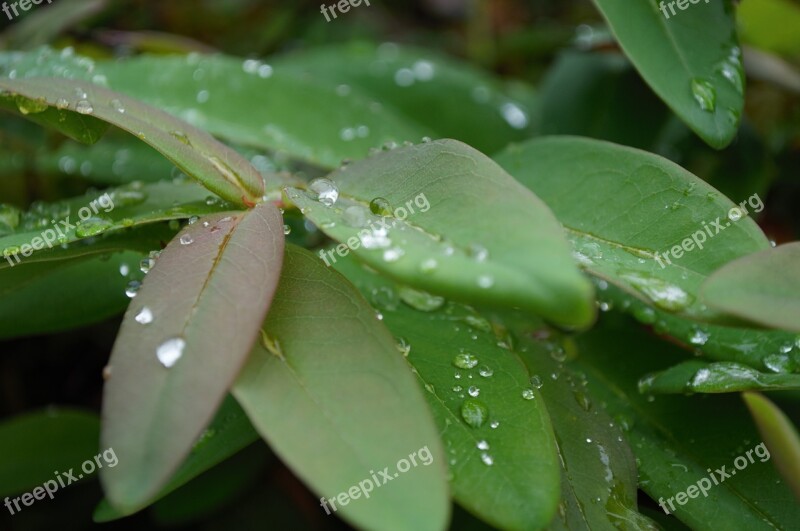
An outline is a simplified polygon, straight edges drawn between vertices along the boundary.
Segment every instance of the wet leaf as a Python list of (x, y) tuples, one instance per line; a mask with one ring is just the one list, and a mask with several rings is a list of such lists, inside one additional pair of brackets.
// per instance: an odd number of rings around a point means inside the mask
[(760, 372), (746, 365), (730, 362), (709, 363), (697, 360), (687, 361), (663, 371), (643, 378), (639, 383), (639, 388), (642, 393), (722, 393), (752, 390), (800, 390), (800, 374), (773, 374)]

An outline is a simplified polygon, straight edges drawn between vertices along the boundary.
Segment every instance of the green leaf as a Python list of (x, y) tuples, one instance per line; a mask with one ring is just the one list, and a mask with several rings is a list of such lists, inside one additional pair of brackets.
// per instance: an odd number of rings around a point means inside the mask
[[(630, 327), (617, 316), (607, 315), (594, 330), (577, 338), (578, 358), (572, 365), (587, 374), (589, 393), (622, 425), (631, 448), (637, 458), (641, 489), (657, 502), (663, 500), (668, 511), (695, 530), (791, 528), (800, 515), (791, 491), (780, 481), (740, 400), (734, 395), (708, 395), (702, 398), (668, 395), (649, 397), (638, 392), (637, 382), (641, 376), (682, 360), (685, 356), (673, 346), (656, 341), (645, 332)], [(707, 496), (694, 492), (697, 497), (684, 499), (683, 506), (674, 497), (703, 480)], [(749, 461), (746, 467), (731, 474), (736, 459), (741, 456)], [(729, 477), (723, 478), (716, 471), (724, 466)], [(719, 484), (712, 483), (708, 469), (712, 470)], [(669, 508), (670, 497), (675, 510)], [(745, 456), (749, 450), (752, 461)]]
[[(259, 432), (279, 456), (314, 492), (329, 501), (322, 508), (331, 514), (333, 502), (337, 515), (362, 528), (396, 530), (436, 530), (445, 528), (450, 510), (445, 473), (446, 457), (425, 400), (395, 342), (365, 300), (340, 275), (326, 268), (311, 253), (289, 246), (279, 289), (264, 325), (263, 334), (232, 391)], [(419, 461), (402, 475), (395, 464), (420, 451)], [(379, 482), (364, 500), (356, 491), (361, 483), (366, 492), (374, 472)], [(392, 478), (386, 481), (380, 471), (386, 471)], [(348, 501), (341, 493), (355, 492)], [(309, 425), (314, 427), (313, 437), (309, 436)]]
[[(149, 504), (161, 499), (244, 449), (260, 438), (250, 423), (242, 409), (232, 397), (228, 396), (223, 402), (211, 423), (194, 445), (189, 455), (167, 484), (161, 489), (157, 495), (147, 502)], [(103, 523), (119, 519), (131, 515), (134, 511), (122, 511), (115, 508), (105, 499), (96, 507), (93, 518), (96, 523)]]
[(622, 430), (588, 393), (585, 377), (560, 366), (557, 360), (564, 354), (555, 343), (530, 343), (523, 344), (521, 356), (532, 375), (531, 380), (539, 389), (553, 423), (561, 467), (561, 500), (557, 518), (550, 524), (550, 529), (587, 529), (612, 531), (619, 528), (638, 529), (653, 529), (652, 523), (637, 511), (637, 478), (636, 467), (631, 449), (624, 443)]
[(598, 292), (599, 301), (606, 308), (619, 310), (633, 315), (641, 323), (652, 327), (655, 333), (670, 336), (671, 341), (678, 343), (686, 349), (718, 361), (731, 361), (750, 366), (759, 370), (779, 373), (800, 372), (800, 337), (786, 332), (741, 327), (701, 324), (648, 306), (643, 302), (630, 296), (617, 288), (599, 281)]
[(281, 215), (271, 203), (263, 203), (250, 212), (211, 215), (186, 228), (162, 252), (127, 311), (109, 362), (110, 377), (104, 388), (102, 445), (115, 447), (121, 463), (113, 469), (103, 469), (101, 475), (107, 498), (119, 511), (133, 511), (145, 504), (166, 484), (213, 417), (230, 385), (245, 362), (276, 288), (283, 256), (283, 233)]
[[(139, 266), (142, 254), (129, 252), (87, 260), (79, 259), (61, 262), (43, 262), (5, 270), (0, 275), (0, 339), (33, 335), (55, 333), (95, 323), (123, 312), (130, 300), (124, 295), (127, 283), (140, 279)], [(41, 304), (46, 299), (49, 304)], [(64, 308), (71, 309), (65, 313)]]
[(741, 3), (737, 7), (737, 16), (743, 41), (759, 48), (794, 57), (800, 56), (800, 38), (796, 29), (800, 24), (800, 6), (790, 0), (759, 0), (761, 1)]
[(722, 267), (707, 279), (702, 287), (702, 299), (710, 306), (729, 313), (760, 324), (789, 331), (800, 332), (800, 242), (795, 242), (743, 257)]
[(663, 371), (643, 378), (639, 383), (639, 390), (643, 393), (722, 393), (752, 390), (800, 390), (800, 375), (792, 374), (773, 374), (760, 372), (746, 365), (731, 362), (709, 363), (697, 360), (687, 361)]
[(103, 244), (108, 240), (119, 239), (125, 241), (127, 236), (133, 236), (131, 228), (162, 221), (185, 219), (231, 209), (232, 205), (226, 203), (213, 196), (203, 187), (189, 180), (146, 184), (135, 182), (103, 192), (90, 191), (86, 195), (50, 204), (37, 203), (27, 212), (21, 214), (19, 222), (14, 233), (0, 237), (0, 250), (4, 260), (0, 261), (0, 270), (41, 261), (65, 259), (79, 254), (103, 252), (108, 250)]
[(253, 204), (264, 195), (264, 184), (260, 175), (251, 164), (232, 149), (220, 143), (203, 130), (195, 128), (163, 111), (126, 96), (95, 85), (67, 79), (43, 78), (30, 78), (14, 79), (0, 78), (0, 89), (7, 91), (0, 99), (15, 103), (19, 112), (26, 116), (34, 116), (46, 112), (58, 114), (67, 111), (96, 118), (116, 126), (136, 136), (160, 152), (184, 172), (196, 179), (214, 193), (235, 204)]
[(79, 469), (84, 461), (93, 459), (98, 450), (99, 419), (95, 414), (74, 409), (47, 408), (47, 410), (28, 413), (11, 419), (0, 424), (0, 497), (17, 495), (41, 485), (46, 481), (58, 479), (56, 473)]
[(364, 158), (372, 148), (387, 142), (416, 141), (431, 133), (428, 129), (374, 103), (370, 98), (355, 94), (345, 97), (341, 96), (334, 85), (325, 86), (298, 74), (254, 60), (244, 60), (222, 56), (200, 56), (195, 54), (185, 57), (142, 57), (130, 60), (107, 62), (97, 66), (112, 88), (177, 115), (193, 125), (238, 144), (275, 150), (330, 168), (337, 167), (342, 160)]
[[(539, 392), (531, 387), (527, 370), (516, 355), (498, 346), (498, 340), (491, 332), (491, 324), (469, 307), (449, 301), (436, 311), (421, 311), (402, 303), (396, 287), (385, 279), (367, 271), (352, 258), (337, 261), (336, 267), (381, 311), (384, 323), (399, 340), (422, 386), (448, 452), (453, 497), (462, 506), (482, 519), (501, 529), (539, 529), (547, 525), (554, 516), (559, 496), (559, 470), (551, 425)], [(530, 399), (523, 398), (523, 392), (528, 393)]]
[(361, 42), (302, 51), (276, 58), (274, 65), (277, 70), (300, 74), (317, 84), (324, 84), (337, 89), (344, 99), (363, 96), (375, 101), (384, 107), (433, 132), (432, 136), (458, 139), (483, 152), (492, 153), (515, 141), (522, 140), (532, 135), (531, 111), (522, 101), (509, 95), (496, 79), (464, 62), (459, 62), (429, 50), (386, 43), (379, 45)]
[(539, 132), (544, 135), (564, 134), (585, 136), (610, 141), (644, 149), (651, 148), (660, 136), (661, 128), (670, 115), (663, 103), (649, 90), (624, 56), (604, 50), (594, 53), (567, 51), (558, 56), (542, 82), (539, 103)]
[[(51, 42), (65, 30), (103, 11), (109, 4), (108, 0), (75, 0), (68, 2), (57, 2), (52, 5), (52, 0), (48, 0), (48, 5), (46, 9), (38, 9), (28, 14), (20, 20), (16, 20), (12, 26), (0, 36), (0, 42), (8, 49), (21, 49), (30, 48)], [(39, 0), (40, 5), (43, 0)]]
[[(563, 325), (578, 327), (588, 326), (594, 318), (590, 287), (572, 262), (568, 245), (558, 224), (545, 204), (515, 181), (491, 160), (468, 146), (454, 140), (443, 140), (393, 150), (350, 165), (329, 175), (341, 194), (332, 208), (298, 189), (287, 189), (288, 198), (329, 236), (342, 243), (334, 254), (323, 255), (327, 264), (352, 251), (371, 266), (406, 284), (463, 301), (489, 305), (514, 305)], [(331, 192), (329, 183), (322, 182), (323, 194)], [(387, 215), (371, 215), (370, 208)], [(519, 227), (525, 230), (511, 231), (508, 227)]]
[(654, 0), (631, 2), (624, 0), (594, 0), (597, 6), (609, 24), (620, 45), (647, 83), (682, 120), (711, 146), (720, 149), (729, 144), (735, 136), (744, 104), (744, 76), (740, 51), (735, 31), (733, 8), (728, 0), (692, 4), (684, 3), (689, 9), (687, 13), (673, 7), (675, 14), (670, 11), (671, 4)]
[[(566, 229), (575, 248), (575, 258), (588, 272), (660, 308), (699, 320), (724, 320), (723, 316), (705, 308), (697, 298), (699, 287), (706, 277), (722, 265), (738, 257), (769, 247), (768, 241), (754, 221), (741, 214), (742, 210), (701, 180), (665, 159), (649, 153), (609, 143), (575, 137), (549, 137), (513, 146), (497, 157), (498, 162), (517, 179), (532, 190), (549, 206)], [(764, 205), (758, 195), (741, 204), (749, 211), (760, 212)], [(734, 207), (739, 208), (739, 222), (728, 221)], [(697, 247), (692, 237), (703, 246)]]
[(796, 428), (785, 414), (770, 400), (758, 393), (747, 392), (742, 395), (744, 400), (752, 415), (766, 444), (775, 460), (776, 467), (794, 492), (796, 497), (800, 501), (800, 437)]

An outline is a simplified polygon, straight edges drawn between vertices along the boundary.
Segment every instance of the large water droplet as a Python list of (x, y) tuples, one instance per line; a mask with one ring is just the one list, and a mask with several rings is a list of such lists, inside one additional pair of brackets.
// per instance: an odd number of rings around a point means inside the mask
[(30, 99), (21, 96), (17, 98), (17, 106), (19, 110), (23, 115), (36, 114), (43, 112), (49, 107), (47, 102), (44, 98)]
[(166, 368), (171, 368), (182, 356), (186, 344), (184, 339), (178, 337), (167, 340), (157, 348), (156, 355), (159, 362)]
[(185, 234), (180, 237), (179, 241), (181, 245), (189, 245), (193, 243), (194, 241), (193, 237), (189, 234)]
[(143, 324), (150, 324), (154, 319), (152, 311), (148, 307), (143, 307), (140, 311), (134, 318), (138, 323)]
[(309, 190), (313, 193), (314, 199), (326, 206), (333, 206), (339, 198), (339, 192), (338, 188), (334, 182), (325, 178), (319, 178), (313, 180), (309, 185)]
[(533, 390), (531, 389), (524, 389), (521, 394), (524, 399), (527, 400), (532, 400), (535, 398), (535, 394)]
[(452, 361), (453, 365), (459, 368), (464, 369), (471, 369), (475, 367), (479, 362), (478, 358), (472, 353), (463, 352), (456, 355)]
[(693, 302), (693, 297), (676, 285), (668, 283), (662, 279), (650, 276), (643, 273), (635, 272), (628, 272), (620, 271), (619, 273), (621, 278), (629, 283), (650, 299), (658, 307), (670, 311), (679, 311), (684, 309)]
[(402, 301), (412, 307), (420, 311), (431, 312), (441, 308), (445, 302), (444, 298), (439, 296), (433, 295), (429, 293), (404, 286), (399, 289), (399, 295)]
[(383, 216), (387, 217), (392, 216), (392, 212), (391, 205), (387, 199), (380, 197), (375, 197), (370, 203), (369, 207), (371, 212), (376, 215)]
[(484, 425), (488, 418), (489, 411), (487, 406), (482, 401), (472, 398), (468, 398), (463, 403), (461, 407), (461, 416), (466, 423), (473, 428), (479, 428)]
[(691, 81), (691, 90), (694, 98), (702, 110), (709, 112), (713, 112), (715, 110), (716, 102), (716, 90), (710, 82), (700, 78), (696, 78)]
[(93, 106), (88, 100), (82, 99), (76, 105), (76, 111), (81, 114), (86, 115), (92, 114), (94, 110)]
[(79, 238), (89, 238), (103, 233), (114, 226), (110, 221), (100, 218), (90, 218), (80, 223), (75, 232)]

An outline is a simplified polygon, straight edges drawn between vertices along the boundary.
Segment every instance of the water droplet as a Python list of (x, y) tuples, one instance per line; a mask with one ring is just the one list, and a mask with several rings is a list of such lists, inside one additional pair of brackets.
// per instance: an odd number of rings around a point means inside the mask
[(181, 245), (189, 245), (193, 243), (194, 241), (193, 237), (189, 234), (185, 234), (180, 237), (179, 241)]
[(717, 71), (728, 81), (733, 85), (737, 93), (741, 95), (744, 91), (744, 84), (741, 70), (737, 66), (726, 60), (720, 63), (717, 67)]
[(101, 234), (113, 227), (113, 224), (107, 220), (99, 218), (90, 218), (80, 223), (75, 232), (79, 238), (87, 238), (96, 236)]
[(530, 379), (531, 384), (537, 389), (539, 389), (543, 386), (543, 382), (540, 376), (536, 375), (532, 375)]
[(339, 192), (338, 188), (334, 182), (325, 178), (319, 178), (313, 180), (309, 185), (309, 190), (313, 192), (314, 199), (326, 206), (333, 206), (339, 198)]
[(405, 253), (403, 250), (397, 247), (393, 247), (384, 251), (383, 256), (383, 260), (388, 263), (395, 262), (399, 260)]
[(689, 340), (693, 345), (697, 345), (701, 346), (706, 344), (709, 338), (709, 334), (701, 329), (695, 329), (689, 339)]
[(48, 109), (49, 106), (47, 102), (44, 98), (30, 99), (21, 96), (17, 98), (17, 106), (19, 110), (23, 115), (36, 114), (43, 112)]
[(729, 210), (728, 215), (728, 219), (732, 222), (738, 222), (743, 216), (742, 210), (737, 207), (733, 207)]
[(148, 307), (143, 307), (138, 314), (134, 318), (138, 323), (143, 324), (148, 324), (152, 322), (154, 317), (152, 312)]
[(420, 272), (427, 274), (434, 272), (438, 267), (438, 263), (434, 258), (430, 258), (423, 261), (420, 265)]
[(468, 389), (468, 394), (473, 397), (477, 397), (480, 393), (480, 389), (478, 387), (474, 386), (470, 386)]
[(518, 105), (512, 102), (507, 102), (501, 106), (500, 111), (503, 117), (510, 126), (515, 129), (525, 129), (529, 123), (529, 118), (526, 112)]
[(465, 352), (456, 355), (451, 363), (455, 366), (462, 369), (471, 369), (475, 367), (479, 362), (478, 358), (473, 354)]
[(284, 235), (288, 235), (287, 236), (291, 234), (292, 230), (291, 226), (287, 225), (289, 224), (284, 224), (283, 229)]
[(126, 277), (129, 275), (130, 271), (130, 267), (126, 264), (121, 264), (119, 270), (121, 276)]
[(531, 389), (524, 389), (521, 394), (524, 399), (527, 400), (532, 400), (535, 398), (535, 394), (533, 390)]
[(693, 302), (693, 297), (676, 285), (668, 283), (662, 279), (650, 276), (643, 273), (635, 272), (629, 272), (619, 271), (619, 277), (628, 282), (653, 301), (656, 306), (668, 311), (679, 311), (684, 309)]
[(477, 262), (485, 262), (489, 258), (489, 254), (488, 250), (484, 247), (478, 244), (473, 243), (468, 246), (467, 251), (467, 255)]
[(412, 307), (418, 310), (428, 312), (434, 311), (442, 307), (445, 303), (445, 299), (439, 296), (433, 295), (429, 293), (404, 286), (399, 289), (399, 295), (402, 301)]
[(358, 228), (364, 227), (367, 223), (367, 212), (365, 208), (361, 206), (356, 205), (354, 206), (350, 206), (345, 209), (343, 213), (343, 218), (345, 222), (349, 227)]
[(499, 427), (500, 423), (500, 422), (495, 420), (490, 423), (490, 427), (493, 429), (497, 429)]
[(491, 377), (493, 374), (493, 370), (489, 367), (486, 365), (484, 365), (479, 368), (479, 372), (480, 376), (487, 378)]
[(489, 444), (486, 440), (481, 440), (477, 442), (476, 447), (480, 450), (487, 450), (491, 449)]
[(124, 114), (126, 110), (123, 104), (120, 100), (116, 99), (113, 99), (110, 103), (111, 108), (117, 112), (121, 114)]
[(57, 109), (61, 110), (65, 110), (68, 109), (70, 104), (68, 100), (62, 97), (57, 99), (56, 104)]
[(576, 401), (584, 411), (590, 411), (592, 405), (588, 395), (580, 391), (574, 391), (573, 396)]
[(482, 401), (472, 398), (467, 398), (463, 403), (461, 407), (461, 415), (463, 420), (472, 428), (479, 428), (485, 424), (489, 413), (488, 408)]
[(141, 282), (134, 280), (128, 283), (126, 287), (126, 291), (125, 292), (127, 297), (131, 298), (135, 298), (141, 286)]
[(170, 135), (179, 141), (184, 145), (191, 146), (191, 142), (187, 135), (183, 132), (178, 130), (170, 131)]
[(494, 286), (494, 278), (489, 275), (480, 275), (477, 280), (477, 284), (480, 288), (484, 289), (488, 289)]
[(371, 212), (376, 215), (383, 216), (387, 217), (392, 215), (391, 205), (387, 199), (380, 197), (375, 197), (370, 203), (369, 207)]
[(166, 368), (171, 368), (182, 356), (186, 344), (184, 339), (180, 338), (173, 338), (166, 341), (159, 346), (156, 351), (156, 355), (159, 362)]
[(794, 364), (787, 354), (772, 354), (764, 357), (763, 362), (764, 366), (775, 373), (791, 373), (795, 369)]
[(700, 78), (696, 78), (691, 81), (691, 90), (694, 98), (702, 110), (709, 112), (713, 112), (715, 110), (716, 102), (716, 91), (711, 83)]
[(460, 385), (456, 385), (452, 387), (452, 390), (457, 393), (460, 393), (463, 389)]
[(82, 99), (76, 105), (76, 111), (81, 114), (86, 115), (92, 114), (94, 110), (93, 106), (88, 100)]
[(494, 462), (493, 457), (487, 453), (482, 453), (481, 456), (481, 460), (484, 464), (488, 466), (492, 466)]

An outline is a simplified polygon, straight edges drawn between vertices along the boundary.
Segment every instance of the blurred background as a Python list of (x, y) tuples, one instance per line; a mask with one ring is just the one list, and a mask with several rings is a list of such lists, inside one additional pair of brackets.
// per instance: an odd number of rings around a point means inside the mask
[[(12, 22), (0, 12), (0, 48), (30, 49), (47, 44), (57, 49), (67, 47), (90, 57), (128, 56), (143, 53), (219, 53), (269, 61), (272, 56), (355, 42), (409, 44), (501, 77), (509, 92), (528, 104), (524, 115), (526, 134), (578, 134), (633, 146), (664, 155), (706, 180), (738, 203), (757, 192), (768, 205), (757, 220), (770, 238), (779, 243), (800, 237), (800, 80), (800, 25), (786, 29), (772, 25), (767, 12), (780, 2), (747, 0), (739, 8), (748, 79), (745, 118), (737, 139), (722, 152), (709, 148), (666, 108), (622, 55), (589, 0), (372, 0), (327, 23), (318, 1), (214, 0), (172, 0), (168, 2), (137, 0), (54, 0), (51, 5), (41, 4)], [(318, 501), (269, 451), (261, 441), (140, 514), (103, 526), (108, 529), (347, 529), (346, 525), (320, 511)], [(86, 440), (74, 441), (76, 448), (96, 447), (97, 423), (104, 369), (120, 321), (114, 320), (65, 333), (0, 342), (0, 416), (4, 419), (49, 407), (77, 408), (88, 412)], [(0, 202), (27, 208), (32, 202), (81, 193), (88, 185), (75, 168), (61, 163), (32, 172), (27, 159), (35, 155), (10, 132), (20, 127), (39, 137), (42, 145), (54, 141), (48, 133), (7, 114), (0, 114)], [(12, 518), (0, 509), (0, 529), (86, 529), (96, 527), (90, 517), (102, 494), (95, 479), (60, 491), (54, 500), (40, 501)], [(482, 525), (457, 511), (452, 529), (481, 529)]]

